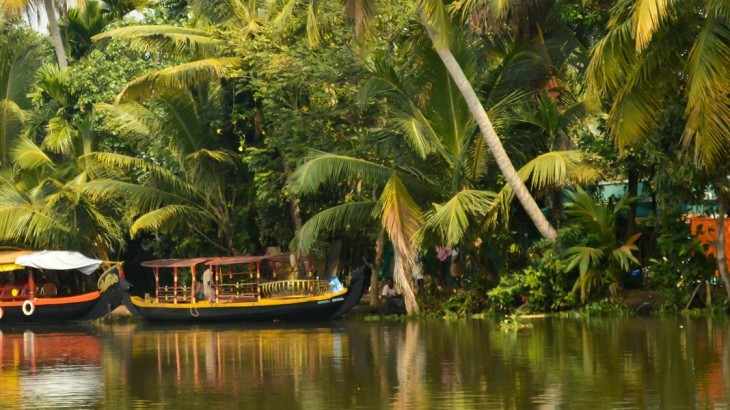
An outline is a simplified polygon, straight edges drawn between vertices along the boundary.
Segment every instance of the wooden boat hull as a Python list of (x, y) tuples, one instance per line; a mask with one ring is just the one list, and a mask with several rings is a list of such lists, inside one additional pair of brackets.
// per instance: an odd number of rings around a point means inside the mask
[(53, 297), (28, 299), (33, 304), (32, 313), (26, 314), (32, 310), (28, 306), (24, 309), (25, 300), (0, 301), (0, 309), (2, 309), (2, 317), (0, 317), (0, 327), (5, 326), (35, 324), (55, 324), (73, 322), (83, 322), (98, 319), (115, 309), (123, 303), (123, 295), (129, 288), (129, 283), (115, 273), (116, 281), (103, 291), (95, 291), (67, 297)]
[(295, 298), (271, 299), (264, 299), (254, 302), (228, 302), (220, 303), (205, 301), (193, 303), (158, 303), (137, 297), (126, 296), (124, 302), (128, 309), (136, 316), (155, 322), (261, 322), (282, 321), (293, 322), (330, 320), (340, 317), (357, 305), (363, 294), (366, 280), (362, 271), (357, 274), (353, 273), (351, 284), (345, 291), (325, 295)]

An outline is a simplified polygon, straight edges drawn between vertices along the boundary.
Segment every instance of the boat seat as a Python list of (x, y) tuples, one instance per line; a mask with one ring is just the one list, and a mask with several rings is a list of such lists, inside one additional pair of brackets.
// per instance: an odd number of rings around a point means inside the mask
[(55, 284), (51, 282), (45, 282), (38, 290), (38, 296), (45, 297), (52, 297), (57, 295), (58, 294), (58, 290)]

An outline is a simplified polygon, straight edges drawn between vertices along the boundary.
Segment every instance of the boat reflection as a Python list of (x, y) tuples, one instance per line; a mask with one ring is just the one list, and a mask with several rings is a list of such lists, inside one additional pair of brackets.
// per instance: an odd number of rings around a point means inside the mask
[(4, 331), (0, 332), (0, 389), (3, 393), (2, 408), (34, 407), (55, 408), (69, 407), (75, 408), (85, 405), (102, 395), (105, 387), (101, 369), (102, 346), (99, 337), (82, 329), (72, 330), (32, 330)]

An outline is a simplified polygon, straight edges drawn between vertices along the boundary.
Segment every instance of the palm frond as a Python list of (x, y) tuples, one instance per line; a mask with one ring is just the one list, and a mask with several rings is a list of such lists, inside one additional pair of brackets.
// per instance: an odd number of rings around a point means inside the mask
[(432, 37), (433, 44), (435, 48), (442, 48), (449, 47), (451, 40), (450, 36), (451, 30), (451, 20), (447, 8), (442, 0), (417, 0), (416, 3), (421, 14), (421, 19), (423, 23), (427, 25), (427, 29), (433, 30), (434, 37)]
[(211, 222), (209, 216), (199, 208), (190, 206), (180, 205), (167, 205), (169, 206), (160, 207), (144, 214), (135, 220), (130, 229), (130, 234), (133, 238), (143, 231), (157, 231), (163, 228), (169, 229), (180, 223), (184, 223), (193, 224), (205, 222)]
[(386, 183), (393, 173), (392, 169), (366, 160), (328, 153), (316, 152), (307, 158), (305, 163), (297, 168), (290, 177), (288, 183), (292, 191), (297, 194), (315, 193), (321, 185), (331, 181), (340, 181), (345, 180), (358, 181), (378, 185), (382, 185)]
[(462, 242), (463, 237), (469, 226), (469, 217), (481, 219), (486, 214), (497, 194), (489, 191), (469, 190), (462, 190), (455, 195), (444, 204), (440, 205), (434, 204), (435, 209), (425, 214), (425, 221), (421, 229), (428, 229), (435, 230), (446, 245), (450, 246), (454, 246)]
[(178, 90), (203, 84), (214, 79), (221, 78), (225, 73), (227, 69), (238, 67), (242, 64), (242, 59), (231, 57), (222, 57), (194, 61), (167, 68), (150, 73), (137, 78), (129, 82), (123, 89), (117, 97), (116, 102), (119, 103), (123, 97), (132, 98), (146, 95), (155, 89), (176, 89)]
[(406, 141), (416, 152), (424, 160), (428, 154), (438, 150), (441, 146), (440, 139), (435, 134), (429, 122), (417, 107), (412, 107), (412, 112), (408, 113), (395, 110), (391, 112), (393, 125), (394, 129), (405, 137)]
[(7, 166), (9, 154), (9, 148), (12, 144), (15, 138), (19, 136), (24, 126), (25, 116), (23, 110), (13, 101), (6, 99), (0, 101), (0, 165)]
[(48, 155), (29, 139), (22, 136), (11, 150), (11, 157), (14, 163), (22, 169), (34, 169), (43, 166), (53, 166), (53, 161), (48, 156)]
[(208, 31), (193, 28), (165, 25), (140, 25), (115, 28), (92, 37), (93, 42), (108, 38), (113, 38), (127, 42), (132, 48), (140, 51), (153, 53), (164, 52), (176, 56), (187, 56), (191, 55), (199, 57), (214, 55), (217, 51), (222, 42), (212, 37)]
[(317, 0), (310, 0), (307, 8), (306, 31), (307, 37), (307, 41), (310, 47), (313, 47), (319, 43), (321, 38), (317, 13)]
[(153, 113), (141, 104), (134, 102), (126, 102), (126, 103), (115, 105), (101, 103), (94, 105), (95, 111), (103, 114), (107, 126), (112, 130), (124, 138), (132, 140), (141, 137), (149, 136), (155, 127), (156, 118)]
[(48, 131), (41, 144), (41, 148), (54, 153), (69, 153), (73, 146), (73, 140), (77, 130), (66, 120), (60, 117), (53, 117), (49, 122), (47, 127)]
[(194, 162), (199, 160), (203, 158), (208, 158), (216, 162), (229, 165), (233, 165), (237, 163), (237, 159), (239, 156), (235, 153), (230, 151), (224, 150), (213, 150), (201, 149), (186, 156), (185, 159), (187, 161)]
[(95, 202), (112, 199), (123, 198), (126, 200), (132, 210), (139, 213), (144, 213), (173, 204), (184, 204), (193, 202), (197, 198), (191, 197), (181, 197), (181, 196), (163, 189), (126, 182), (107, 179), (99, 179), (88, 182), (80, 187), (80, 191), (89, 196), (90, 200)]
[(421, 211), (406, 188), (394, 172), (386, 184), (374, 209), (374, 216), (381, 220), (381, 224), (388, 234), (391, 241), (396, 249), (406, 261), (406, 266), (411, 266), (415, 256), (415, 244), (421, 223)]
[(91, 158), (101, 164), (108, 169), (117, 169), (129, 171), (137, 171), (142, 170), (146, 172), (158, 182), (171, 186), (179, 195), (195, 195), (195, 189), (179, 176), (170, 170), (152, 163), (144, 159), (125, 155), (105, 152), (94, 152), (86, 155), (80, 158)]
[(198, 105), (190, 92), (169, 92), (164, 94), (155, 100), (155, 106), (163, 109), (166, 114), (161, 121), (160, 128), (168, 134), (173, 134), (169, 141), (175, 151), (182, 156), (201, 149), (206, 140), (207, 134), (204, 130), (204, 125), (200, 117), (198, 109)]
[(296, 249), (296, 253), (302, 254), (310, 251), (317, 238), (323, 233), (330, 232), (334, 232), (352, 227), (363, 226), (373, 221), (372, 213), (375, 205), (374, 201), (366, 202), (349, 202), (329, 208), (315, 215), (308, 220), (297, 233), (293, 244), (292, 249)]
[(716, 18), (711, 14), (707, 19), (690, 53), (687, 70), (689, 74), (687, 93), (688, 99), (686, 109), (687, 124), (682, 138), (686, 146), (694, 143), (695, 158), (701, 163), (712, 165), (726, 160), (730, 151), (730, 67), (730, 24), (727, 18), (723, 20)]
[(636, 40), (636, 51), (640, 52), (644, 50), (663, 20), (667, 19), (669, 9), (676, 0), (636, 0), (633, 5), (632, 16), (634, 31), (634, 36)]
[(585, 275), (589, 268), (599, 265), (606, 254), (602, 249), (586, 246), (570, 247), (566, 252), (569, 261), (565, 271), (570, 271), (578, 266), (581, 277)]
[(586, 70), (586, 106), (591, 110), (600, 109), (602, 97), (614, 96), (623, 86), (626, 80), (632, 73), (632, 69), (636, 64), (638, 60), (632, 35), (633, 24), (629, 19), (611, 30), (600, 40), (596, 44), (591, 52), (590, 61)]

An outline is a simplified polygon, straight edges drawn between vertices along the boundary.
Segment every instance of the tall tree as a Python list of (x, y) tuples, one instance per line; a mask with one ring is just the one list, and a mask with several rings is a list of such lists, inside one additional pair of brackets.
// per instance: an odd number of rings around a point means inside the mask
[[(49, 31), (56, 55), (59, 67), (66, 68), (68, 64), (63, 42), (58, 23), (55, 6), (53, 0), (43, 0), (43, 6), (48, 22)], [(0, 4), (6, 14), (10, 16), (18, 16), (23, 11), (35, 6), (33, 0), (20, 0), (18, 1), (5, 1)]]
[[(587, 72), (588, 102), (597, 109), (602, 101), (609, 101), (608, 127), (615, 144), (621, 151), (630, 148), (642, 141), (660, 125), (663, 111), (672, 104), (684, 103), (685, 127), (680, 138), (697, 163), (715, 176), (720, 212), (724, 211), (728, 180), (727, 158), (730, 151), (730, 5), (724, 0), (696, 0), (679, 2), (666, 0), (622, 0), (613, 7), (607, 34), (595, 45)], [(723, 247), (718, 247), (718, 266), (730, 301), (730, 279), (725, 262), (726, 255)], [(718, 226), (718, 243), (724, 241), (724, 228)], [(723, 222), (725, 214), (718, 221)]]

